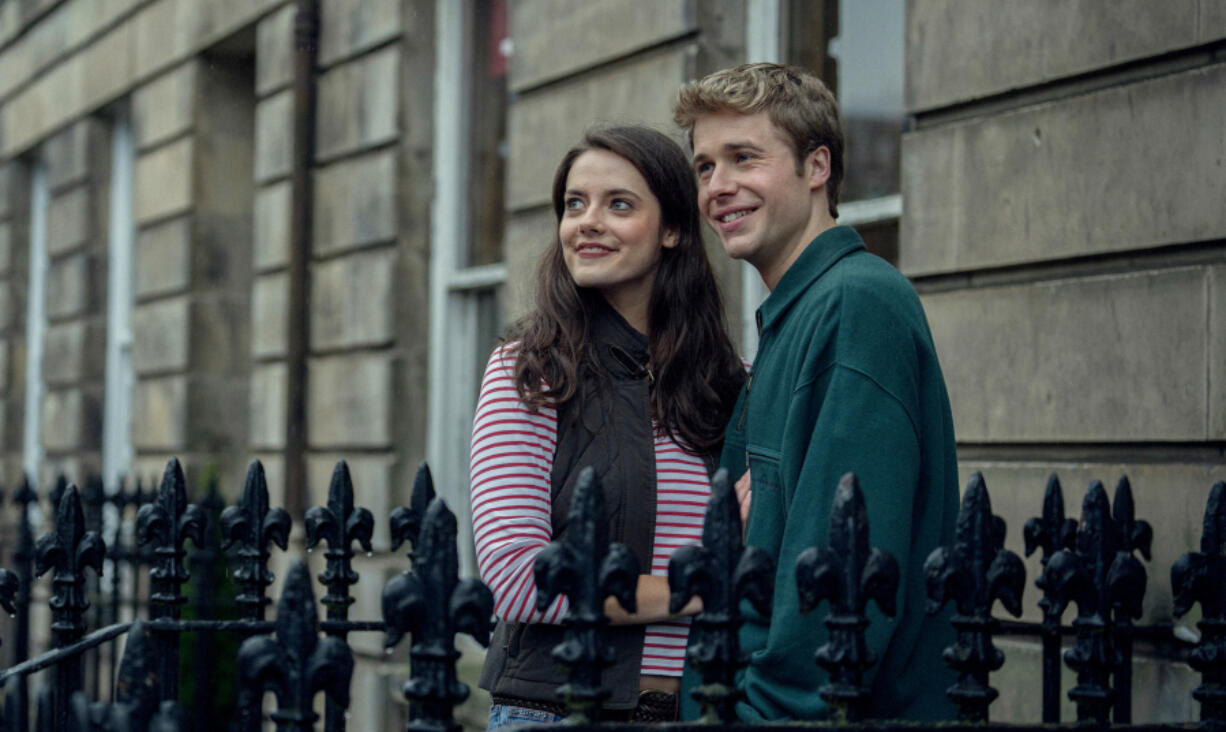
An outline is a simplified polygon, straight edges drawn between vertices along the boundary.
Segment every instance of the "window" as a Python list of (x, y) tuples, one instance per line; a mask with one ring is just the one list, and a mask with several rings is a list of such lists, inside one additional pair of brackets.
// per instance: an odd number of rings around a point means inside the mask
[[(901, 214), (900, 175), (901, 136), (905, 120), (903, 105), (903, 59), (905, 36), (904, 0), (825, 0), (817, 3), (791, 2), (795, 17), (788, 61), (814, 69), (835, 92), (839, 100), (845, 135), (845, 176), (840, 197), (839, 223), (855, 226), (870, 250), (893, 263), (897, 262), (899, 218)], [(824, 46), (826, 54), (817, 53)]]
[(430, 288), (431, 296), (428, 458), (438, 493), (459, 518), (461, 570), (472, 575), (476, 570), (471, 534), (467, 478), (471, 422), (486, 358), (502, 330), (500, 295), (507, 275), (503, 257), (506, 81), (507, 23), (505, 0), (438, 0), (435, 130), (435, 196), (432, 215)]

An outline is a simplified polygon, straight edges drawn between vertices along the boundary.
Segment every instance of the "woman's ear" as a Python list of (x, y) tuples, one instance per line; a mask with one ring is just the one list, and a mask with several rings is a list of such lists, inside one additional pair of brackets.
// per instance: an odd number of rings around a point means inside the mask
[(675, 248), (679, 242), (679, 231), (675, 229), (667, 229), (663, 231), (660, 243), (662, 247), (668, 249)]

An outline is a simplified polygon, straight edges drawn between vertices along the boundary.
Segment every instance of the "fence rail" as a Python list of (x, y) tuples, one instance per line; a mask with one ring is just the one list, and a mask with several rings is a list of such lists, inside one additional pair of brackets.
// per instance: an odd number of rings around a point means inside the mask
[[(404, 686), (412, 730), (458, 731), (452, 712), (469, 691), (456, 677), (456, 633), (488, 642), (493, 596), (479, 580), (458, 578), (456, 517), (434, 493), (428, 468), (420, 467), (409, 503), (388, 515), (393, 551), (408, 543), (408, 570), (384, 585), (382, 619), (351, 620), (354, 544), (370, 553), (375, 517), (355, 504), (353, 483), (343, 460), (333, 472), (327, 505), (309, 509), (304, 517), (307, 548), (327, 544), (320, 600), (304, 563), (291, 564), (273, 620), (267, 620), (270, 545), (287, 550), (292, 518), (270, 504), (262, 465), (252, 463), (238, 504), (224, 508), (211, 481), (200, 504), (189, 503), (182, 467), (172, 458), (155, 493), (105, 493), (95, 480), (83, 492), (61, 480), (47, 495), (52, 528), (34, 540), (34, 510), (40, 500), (27, 482), (14, 493), (15, 541), (0, 575), (0, 607), (17, 618), (10, 626), (12, 665), (0, 671), (0, 730), (132, 730), (190, 730), (211, 698), (219, 663), (232, 659), (239, 688), (234, 729), (259, 730), (265, 694), (276, 697), (269, 717), (278, 730), (311, 730), (319, 720), (312, 703), (318, 691), (326, 693), (325, 730), (345, 730), (354, 656), (346, 638), (353, 632), (383, 632), (387, 649), (410, 637), (411, 677)], [(1062, 489), (1054, 475), (1048, 482), (1040, 513), (1022, 531), (1026, 555), (1040, 551), (1041, 623), (1002, 620), (992, 613), (996, 605), (1020, 617), (1026, 574), (1021, 558), (1005, 548), (1006, 523), (993, 513), (984, 479), (975, 473), (963, 494), (953, 544), (935, 550), (924, 565), (931, 613), (951, 603), (954, 642), (944, 653), (958, 680), (947, 692), (958, 712), (941, 730), (984, 729), (996, 691), (988, 682), (1006, 660), (992, 640), (1002, 635), (1032, 637), (1042, 641), (1042, 724), (1059, 723), (1061, 646), (1066, 638), (1073, 642), (1062, 658), (1077, 676), (1067, 695), (1075, 704), (1077, 725), (1138, 730), (1172, 730), (1193, 724), (1131, 725), (1132, 655), (1136, 638), (1166, 646), (1203, 675), (1193, 697), (1201, 704), (1200, 727), (1226, 730), (1226, 482), (1213, 485), (1206, 506), (1200, 551), (1183, 555), (1170, 570), (1176, 617), (1201, 604), (1200, 639), (1193, 645), (1176, 637), (1170, 624), (1138, 625), (1153, 534), (1148, 522), (1136, 518), (1130, 483), (1122, 477), (1111, 501), (1097, 480), (1086, 491), (1080, 522), (1064, 516)], [(891, 615), (900, 576), (895, 558), (871, 547), (863, 497), (853, 475), (839, 485), (830, 512), (830, 545), (804, 551), (795, 567), (802, 613), (827, 605), (828, 638), (815, 659), (828, 673), (828, 683), (816, 690), (832, 709), (830, 723), (857, 730), (920, 729), (925, 725), (869, 718), (865, 634), (869, 601)], [(687, 656), (703, 679), (695, 694), (702, 707), (701, 724), (735, 727), (736, 671), (746, 662), (737, 642), (742, 600), (768, 613), (775, 569), (763, 551), (743, 545), (735, 493), (722, 472), (713, 479), (702, 544), (678, 550), (668, 566), (673, 610), (699, 595), (705, 609), (694, 619)], [(558, 691), (577, 727), (600, 725), (601, 671), (608, 659), (602, 598), (612, 595), (629, 607), (638, 570), (627, 547), (609, 543), (599, 485), (590, 469), (581, 476), (571, 509), (574, 531), (541, 554), (535, 566), (539, 605), (561, 594), (571, 599), (563, 645), (571, 676)], [(48, 574), (51, 649), (30, 655), (31, 586)], [(181, 639), (196, 637), (191, 679), (179, 679)], [(37, 693), (37, 715), (30, 713), (29, 675), (50, 668), (52, 681)], [(227, 637), (240, 642), (231, 659), (219, 658), (213, 640)], [(126, 635), (123, 659), (116, 658), (116, 640)], [(1077, 611), (1069, 626), (1061, 623), (1071, 604)], [(228, 563), (233, 592), (222, 593)]]

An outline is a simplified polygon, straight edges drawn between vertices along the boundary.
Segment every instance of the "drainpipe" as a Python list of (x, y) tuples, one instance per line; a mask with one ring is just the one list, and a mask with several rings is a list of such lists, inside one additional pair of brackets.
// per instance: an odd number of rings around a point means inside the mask
[(291, 216), (289, 261), (286, 408), (286, 438), (285, 449), (286, 507), (291, 516), (301, 517), (308, 502), (305, 459), (307, 434), (306, 406), (307, 394), (307, 355), (309, 351), (309, 265), (312, 247), (312, 226), (313, 212), (311, 167), (314, 156), (314, 142), (316, 122), (316, 69), (318, 53), (319, 23), (318, 0), (298, 0), (295, 20), (294, 127), (291, 187)]

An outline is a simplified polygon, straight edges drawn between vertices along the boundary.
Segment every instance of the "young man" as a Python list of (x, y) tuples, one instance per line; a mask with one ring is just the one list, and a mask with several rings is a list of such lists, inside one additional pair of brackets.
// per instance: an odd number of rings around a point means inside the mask
[(721, 464), (735, 477), (750, 473), (738, 491), (747, 498), (746, 543), (768, 550), (777, 565), (771, 617), (750, 613), (740, 637), (752, 661), (738, 684), (746, 694), (737, 711), (743, 721), (822, 718), (828, 710), (816, 691), (828, 678), (813, 657), (826, 638), (824, 605), (811, 617), (800, 616), (794, 563), (803, 549), (828, 545), (829, 510), (836, 486), (846, 472), (855, 472), (866, 499), (872, 545), (892, 553), (901, 569), (896, 618), (887, 618), (870, 605), (869, 647), (877, 661), (865, 675), (871, 687), (870, 717), (930, 719), (953, 716), (944, 691), (955, 679), (942, 660), (942, 649), (954, 639), (947, 618), (926, 616), (923, 562), (936, 546), (952, 544), (958, 497), (954, 432), (946, 390), (921, 304), (909, 281), (888, 263), (867, 252), (855, 230), (836, 225), (838, 193), (843, 173), (843, 141), (835, 98), (819, 79), (801, 68), (757, 63), (721, 71), (682, 87), (674, 118), (691, 136), (701, 212), (730, 255), (754, 265), (772, 292), (757, 312), (760, 341), (752, 371), (727, 431)]

